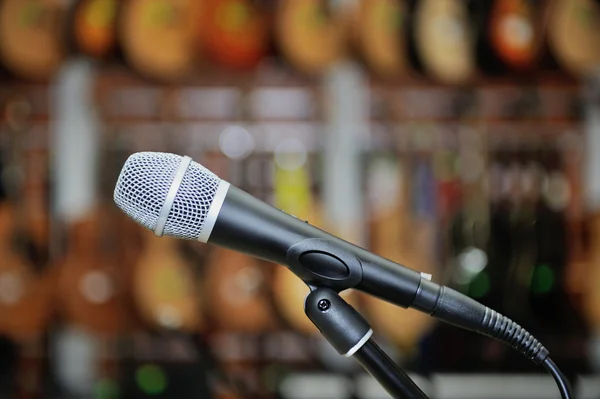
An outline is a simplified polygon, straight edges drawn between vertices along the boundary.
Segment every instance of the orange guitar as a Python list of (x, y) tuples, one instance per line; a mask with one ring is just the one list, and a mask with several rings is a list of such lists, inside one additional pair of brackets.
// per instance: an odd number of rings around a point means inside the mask
[(98, 59), (106, 59), (114, 53), (117, 42), (116, 37), (117, 9), (119, 5), (119, 0), (80, 0), (75, 6), (73, 18), (73, 40), (77, 50), (91, 57)]
[(65, 3), (59, 0), (2, 0), (0, 4), (0, 59), (2, 63), (11, 73), (28, 80), (47, 81), (57, 72), (63, 60), (65, 53), (62, 28), (66, 12)]
[(536, 0), (496, 0), (493, 5), (489, 22), (489, 43), (499, 57), (508, 67), (520, 70), (532, 69), (541, 57), (543, 47), (544, 29), (544, 13)]
[(267, 54), (270, 43), (270, 17), (265, 8), (259, 1), (251, 0), (204, 0), (202, 7), (202, 22), (199, 26), (202, 46), (201, 53), (205, 52), (219, 65), (236, 69), (249, 69), (255, 67)]

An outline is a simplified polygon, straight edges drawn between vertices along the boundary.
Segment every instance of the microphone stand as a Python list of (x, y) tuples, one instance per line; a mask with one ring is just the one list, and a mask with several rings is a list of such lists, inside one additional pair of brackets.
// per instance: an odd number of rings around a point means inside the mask
[(361, 314), (349, 304), (335, 291), (329, 288), (315, 287), (311, 286), (311, 291), (306, 298), (305, 305), (305, 311), (307, 315), (331, 345), (342, 355), (355, 358), (385, 389), (394, 399), (429, 399), (425, 394), (412, 380), (377, 344), (372, 338), (373, 331), (368, 323)]

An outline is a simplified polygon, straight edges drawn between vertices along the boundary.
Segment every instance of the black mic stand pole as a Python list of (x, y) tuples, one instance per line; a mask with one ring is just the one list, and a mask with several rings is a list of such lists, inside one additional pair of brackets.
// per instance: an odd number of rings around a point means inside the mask
[(412, 380), (374, 341), (371, 337), (373, 332), (367, 321), (335, 291), (329, 288), (311, 287), (311, 291), (305, 300), (305, 310), (306, 314), (332, 346), (342, 355), (355, 358), (385, 389), (394, 399), (429, 399), (425, 394)]

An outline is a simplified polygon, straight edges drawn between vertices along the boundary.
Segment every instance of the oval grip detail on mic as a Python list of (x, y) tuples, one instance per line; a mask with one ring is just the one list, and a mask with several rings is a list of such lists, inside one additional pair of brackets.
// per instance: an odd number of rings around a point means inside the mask
[(359, 259), (349, 252), (342, 249), (330, 240), (325, 239), (309, 238), (301, 241), (291, 246), (286, 253), (286, 259), (290, 270), (307, 284), (311, 286), (332, 288), (338, 292), (357, 286), (362, 281), (362, 265)]

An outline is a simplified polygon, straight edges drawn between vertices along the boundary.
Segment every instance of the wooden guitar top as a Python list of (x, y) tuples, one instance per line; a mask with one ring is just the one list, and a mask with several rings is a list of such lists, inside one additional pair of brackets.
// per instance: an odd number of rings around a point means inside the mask
[(202, 295), (199, 289), (199, 283), (197, 275), (192, 269), (196, 265), (191, 265), (182, 255), (178, 247), (178, 239), (166, 237), (156, 237), (152, 232), (144, 232), (145, 247), (135, 265), (133, 284), (133, 293), (137, 307), (145, 321), (155, 326), (163, 328), (189, 332), (197, 332), (203, 327), (204, 323), (202, 312)]
[(190, 75), (194, 68), (196, 55), (194, 51), (197, 25), (199, 18), (200, 2), (193, 0), (129, 0), (122, 3), (121, 16), (119, 23), (120, 41), (127, 61), (135, 69), (146, 77), (163, 81), (178, 81)]
[(118, 252), (103, 245), (110, 230), (105, 224), (107, 213), (100, 209), (96, 209), (90, 214), (74, 223), (68, 227), (68, 247), (63, 259), (56, 266), (60, 274), (57, 287), (60, 300), (62, 312), (69, 322), (97, 333), (104, 334), (114, 334), (124, 331), (128, 326), (123, 279), (124, 271)]
[(327, 1), (317, 0), (281, 0), (278, 5), (275, 23), (275, 38), (284, 57), (296, 68), (302, 72), (310, 75), (321, 74), (345, 56), (348, 24), (348, 16), (335, 15), (329, 10)]
[(0, 321), (0, 331), (16, 339), (28, 339), (42, 333), (50, 321), (54, 308), (54, 304), (52, 300), (54, 280), (55, 276), (48, 271), (36, 272), (28, 260), (14, 245), (15, 223), (14, 216), (16, 212), (13, 206), (3, 202), (0, 206), (0, 255), (3, 259), (0, 263)]
[(23, 78), (38, 81), (45, 81), (57, 72), (65, 56), (64, 42), (61, 29), (66, 10), (65, 4), (60, 0), (2, 0), (0, 4), (0, 57), (5, 66), (12, 72)]

